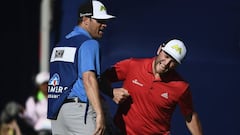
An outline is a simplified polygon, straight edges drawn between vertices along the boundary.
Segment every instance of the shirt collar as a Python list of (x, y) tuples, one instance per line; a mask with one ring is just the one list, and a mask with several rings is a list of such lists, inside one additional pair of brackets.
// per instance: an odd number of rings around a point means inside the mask
[(153, 73), (152, 64), (155, 58), (154, 56), (152, 59), (150, 59), (146, 66), (147, 66), (147, 69), (148, 73), (154, 74)]
[(88, 36), (90, 38), (92, 38), (88, 32), (86, 30), (79, 26), (75, 26), (72, 32), (65, 36), (65, 38), (69, 39), (70, 38), (74, 36), (82, 34)]
[[(170, 70), (172, 71), (169, 71), (166, 73), (160, 76), (160, 78), (154, 81), (160, 81), (167, 82), (168, 81), (174, 76), (175, 70)], [(148, 73), (152, 74), (154, 77), (152, 66), (153, 62), (156, 58), (157, 57), (153, 57), (153, 58), (149, 60), (150, 61), (146, 64), (146, 68), (148, 72)]]

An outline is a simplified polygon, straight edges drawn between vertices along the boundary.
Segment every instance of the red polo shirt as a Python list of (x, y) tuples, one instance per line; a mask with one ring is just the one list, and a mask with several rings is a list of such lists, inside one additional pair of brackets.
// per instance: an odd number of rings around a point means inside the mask
[(115, 121), (117, 126), (124, 131), (125, 129), (128, 135), (144, 135), (157, 134), (166, 135), (170, 133), (170, 124), (172, 115), (175, 109), (177, 104), (178, 104), (183, 115), (183, 117), (193, 112), (192, 98), (189, 89), (189, 84), (183, 80), (177, 72), (173, 71), (170, 72), (160, 79), (156, 80), (154, 77), (152, 70), (152, 63), (155, 58), (145, 59), (133, 59), (133, 58), (118, 62), (114, 66), (116, 70), (117, 74), (119, 80), (123, 80), (123, 88), (127, 89), (131, 96), (127, 101), (120, 105), (116, 115)]

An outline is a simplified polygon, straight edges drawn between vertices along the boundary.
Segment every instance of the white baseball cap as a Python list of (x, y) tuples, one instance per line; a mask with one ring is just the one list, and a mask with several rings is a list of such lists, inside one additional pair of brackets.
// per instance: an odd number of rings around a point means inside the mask
[(103, 20), (108, 19), (115, 18), (115, 16), (111, 15), (108, 14), (105, 6), (100, 1), (94, 0), (93, 1), (89, 0), (91, 1), (90, 3), (88, 2), (81, 6), (79, 10), (79, 17), (88, 16), (90, 16), (95, 19), (105, 19)]
[(35, 78), (35, 83), (38, 85), (40, 85), (44, 83), (44, 82), (48, 82), (50, 77), (49, 73), (44, 71), (39, 73), (38, 73)]
[(177, 39), (172, 39), (174, 40), (170, 40), (167, 44), (163, 45), (162, 50), (163, 50), (171, 56), (179, 63), (181, 64), (181, 63), (185, 56), (187, 51), (185, 46), (183, 42)]

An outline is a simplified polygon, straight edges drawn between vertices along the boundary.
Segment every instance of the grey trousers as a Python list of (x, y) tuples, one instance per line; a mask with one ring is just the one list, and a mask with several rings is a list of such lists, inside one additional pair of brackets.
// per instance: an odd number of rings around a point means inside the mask
[(90, 107), (89, 105), (85, 124), (85, 115), (87, 104), (85, 103), (76, 103), (72, 102), (74, 103), (67, 103), (63, 104), (58, 115), (57, 120), (51, 120), (52, 128), (52, 134), (55, 135), (93, 135), (96, 125), (96, 114), (91, 105)]

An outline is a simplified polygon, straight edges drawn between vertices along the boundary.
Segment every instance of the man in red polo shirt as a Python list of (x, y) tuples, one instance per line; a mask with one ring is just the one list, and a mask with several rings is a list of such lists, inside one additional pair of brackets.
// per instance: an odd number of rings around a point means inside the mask
[(165, 45), (164, 44), (160, 46), (157, 52), (157, 56), (152, 58), (131, 58), (118, 62), (112, 67), (108, 69), (101, 75), (103, 79), (112, 82), (123, 81), (123, 85), (120, 89), (124, 92), (123, 90), (127, 90), (130, 95), (126, 100), (121, 96), (119, 99), (116, 92), (120, 92), (115, 88), (113, 92), (113, 100), (117, 103), (119, 103), (119, 107), (116, 114), (115, 121), (116, 124), (124, 134), (131, 135), (170, 135), (171, 119), (177, 105), (179, 105), (182, 114), (186, 120), (186, 124), (190, 132), (194, 135), (202, 135), (202, 131), (200, 121), (197, 114), (194, 110), (191, 92), (190, 93), (189, 83), (183, 80), (181, 76), (177, 73), (175, 69), (177, 65), (180, 65), (185, 56), (187, 51), (183, 42), (177, 39), (173, 39)]

